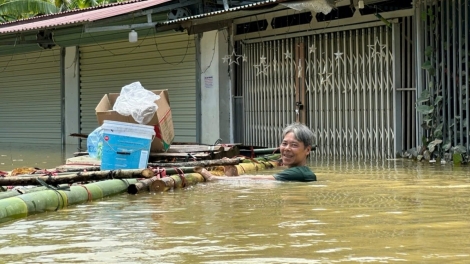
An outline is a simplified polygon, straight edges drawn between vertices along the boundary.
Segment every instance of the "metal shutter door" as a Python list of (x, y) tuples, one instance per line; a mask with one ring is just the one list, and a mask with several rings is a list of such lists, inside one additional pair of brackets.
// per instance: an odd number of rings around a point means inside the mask
[(0, 77), (1, 81), (0, 90), (0, 142), (5, 143), (50, 143), (61, 144), (61, 116), (60, 63), (60, 50), (56, 49), (20, 54), (0, 56)]
[(120, 92), (122, 87), (136, 81), (140, 81), (144, 88), (148, 90), (168, 89), (175, 131), (175, 141), (182, 142), (196, 142), (196, 89), (195, 46), (194, 37), (181, 33), (173, 33), (165, 36), (160, 35), (156, 38), (148, 36), (140, 36), (138, 43), (129, 43), (127, 40), (90, 45), (80, 47), (80, 67), (81, 133), (91, 133), (98, 125), (94, 109), (105, 93)]

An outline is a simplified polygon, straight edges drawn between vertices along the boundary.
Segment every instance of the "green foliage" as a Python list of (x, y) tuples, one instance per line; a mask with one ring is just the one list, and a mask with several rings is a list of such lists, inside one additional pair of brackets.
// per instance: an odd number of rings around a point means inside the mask
[(118, 2), (122, 2), (122, 0), (51, 0), (0, 0), (0, 23), (8, 22), (40, 15), (51, 14), (69, 10), (86, 8), (101, 5)]
[(441, 139), (436, 139), (432, 141), (428, 144), (427, 148), (428, 146), (428, 149), (431, 153), (434, 152), (435, 147), (443, 142), (442, 141)]
[(417, 104), (420, 104), (426, 102), (430, 100), (430, 94), (428, 90), (423, 90), (420, 96), (417, 100)]
[[(428, 75), (428, 89), (424, 89), (419, 97), (416, 101), (416, 111), (422, 114), (423, 121), (421, 125), (426, 132), (427, 136), (423, 136), (422, 141), (423, 146), (427, 146), (429, 152), (433, 153), (442, 142), (443, 132), (442, 134), (443, 124), (440, 120), (439, 112), (442, 104), (443, 97), (433, 92), (435, 87), (434, 83), (435, 69), (432, 62), (434, 61), (434, 48), (430, 46), (425, 48), (425, 53), (427, 60), (421, 65), (422, 69), (426, 70)], [(426, 13), (426, 17), (430, 14)]]
[(46, 0), (9, 0), (5, 1), (2, 1), (0, 5), (0, 15), (5, 21), (9, 21), (18, 19), (22, 19), (32, 17), (38, 15), (50, 14), (59, 12), (59, 8), (56, 7), (53, 3)]
[(416, 107), (416, 110), (421, 113), (425, 115), (431, 114), (434, 110), (434, 107), (427, 105), (420, 105)]

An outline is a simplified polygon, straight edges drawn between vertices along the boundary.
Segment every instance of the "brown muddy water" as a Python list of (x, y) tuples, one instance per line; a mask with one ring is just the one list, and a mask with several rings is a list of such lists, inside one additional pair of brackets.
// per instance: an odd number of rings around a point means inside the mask
[(312, 183), (285, 183), (262, 181), (241, 181), (205, 183), (187, 189), (155, 194), (140, 194), (136, 196), (124, 194), (60, 210), (31, 216), (27, 218), (0, 224), (0, 263), (399, 263), (470, 263), (470, 169), (466, 167), (421, 164), (407, 160), (373, 162), (318, 159), (312, 158), (310, 165), (320, 181)]
[(9, 171), (21, 167), (37, 167), (43, 169), (51, 169), (57, 166), (64, 164), (67, 158), (73, 157), (73, 153), (79, 150), (79, 145), (69, 145), (65, 146), (50, 144), (29, 144), (7, 143), (0, 143), (0, 171)]

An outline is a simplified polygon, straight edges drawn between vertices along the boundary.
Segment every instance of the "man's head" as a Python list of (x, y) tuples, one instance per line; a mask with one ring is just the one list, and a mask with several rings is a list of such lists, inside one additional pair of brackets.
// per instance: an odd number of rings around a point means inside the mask
[(313, 141), (313, 132), (306, 126), (302, 124), (298, 123), (294, 123), (284, 128), (282, 135), (282, 141), (280, 147), (281, 154), (282, 160), (284, 165), (288, 167), (302, 166), (306, 165), (306, 159), (310, 152), (312, 147)]

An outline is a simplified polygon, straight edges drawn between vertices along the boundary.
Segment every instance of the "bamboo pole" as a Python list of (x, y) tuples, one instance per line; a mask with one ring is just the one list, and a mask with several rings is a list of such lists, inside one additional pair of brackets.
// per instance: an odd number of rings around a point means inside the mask
[(185, 187), (194, 185), (200, 182), (204, 182), (205, 180), (203, 176), (201, 174), (197, 173), (189, 173), (191, 174), (187, 174), (182, 177), (178, 175), (174, 175), (157, 180), (153, 182), (152, 183), (149, 188), (151, 192), (164, 192), (174, 188), (183, 188)]
[(42, 186), (41, 187), (37, 187), (27, 190), (23, 193), (20, 192), (20, 190), (13, 190), (0, 193), (0, 199), (3, 199), (17, 196), (21, 195), (25, 193), (31, 193), (31, 192), (47, 190), (49, 188)]
[(170, 163), (148, 163), (148, 166), (157, 167), (197, 167), (195, 166), (204, 167), (210, 166), (231, 165), (235, 165), (240, 163), (240, 159), (238, 158), (234, 158), (236, 159), (228, 159), (208, 160), (194, 161), (190, 162)]
[(160, 178), (159, 176), (155, 176), (149, 179), (140, 180), (140, 181), (134, 184), (130, 184), (127, 190), (128, 193), (130, 194), (134, 194), (134, 195), (140, 192), (141, 191), (149, 191), (149, 186), (154, 182), (157, 180), (161, 179)]
[(114, 179), (137, 178), (150, 178), (154, 176), (153, 170), (147, 169), (134, 169), (132, 170), (115, 170), (107, 171), (85, 172), (79, 172), (75, 174), (68, 175), (54, 176), (44, 176), (34, 175), (22, 176), (18, 177), (14, 176), (0, 178), (0, 186), (18, 186), (35, 185), (39, 185), (38, 178), (46, 183), (54, 185), (61, 184), (69, 184), (77, 182), (100, 181), (98, 180)]
[(140, 180), (140, 181), (134, 184), (131, 184), (128, 189), (128, 193), (131, 194), (136, 194), (140, 192), (141, 191), (149, 191), (149, 188), (152, 183), (156, 180), (167, 175), (177, 174), (182, 172), (183, 173), (194, 173), (197, 167), (182, 167), (178, 168), (172, 168), (154, 169), (154, 174), (158, 174), (159, 177), (155, 176), (149, 179)]
[[(194, 167), (196, 168), (192, 168), (195, 173), (191, 173), (187, 174), (182, 177), (178, 175), (173, 175), (152, 181), (153, 182), (146, 182), (142, 185), (149, 183), (148, 187), (150, 192), (164, 192), (176, 188), (183, 188), (189, 186), (194, 185), (200, 182), (205, 182), (204, 177), (200, 173), (196, 173), (197, 171), (198, 167)], [(280, 155), (276, 154), (265, 157), (261, 157), (253, 159), (245, 159), (240, 163), (236, 165), (227, 165), (223, 166), (223, 173), (227, 176), (236, 176), (246, 174), (246, 172), (256, 171), (260, 170), (274, 167), (279, 166), (279, 162), (273, 160), (279, 159)], [(174, 169), (173, 171), (167, 170), (167, 174), (174, 173), (180, 173)], [(136, 190), (138, 191), (143, 189), (147, 187), (142, 186), (142, 189)], [(212, 173), (216, 171), (211, 171)]]
[(123, 179), (121, 180), (109, 180), (77, 186), (71, 186), (69, 190), (65, 191), (61, 190), (51, 190), (51, 189), (29, 193), (0, 200), (0, 222), (4, 222), (28, 216), (28, 215), (50, 211), (55, 211), (64, 208), (64, 207), (97, 199), (124, 192), (130, 184), (136, 183), (136, 179)]
[[(174, 168), (165, 168), (163, 169), (165, 174), (162, 176), (176, 174), (183, 172), (184, 173), (191, 173), (195, 172), (195, 168), (197, 167), (180, 167), (176, 168), (176, 167)], [(159, 173), (161, 174), (163, 171), (158, 170), (154, 170), (154, 172), (158, 174)]]
[[(57, 170), (59, 172), (75, 172), (92, 171), (100, 171), (100, 166), (84, 166), (82, 167), (69, 167), (71, 168), (63, 167), (58, 167)], [(73, 165), (72, 163), (71, 165)]]
[(162, 178), (153, 182), (149, 185), (149, 191), (152, 192), (165, 192), (169, 190), (174, 188), (174, 179), (171, 177), (164, 177), (166, 178)]

